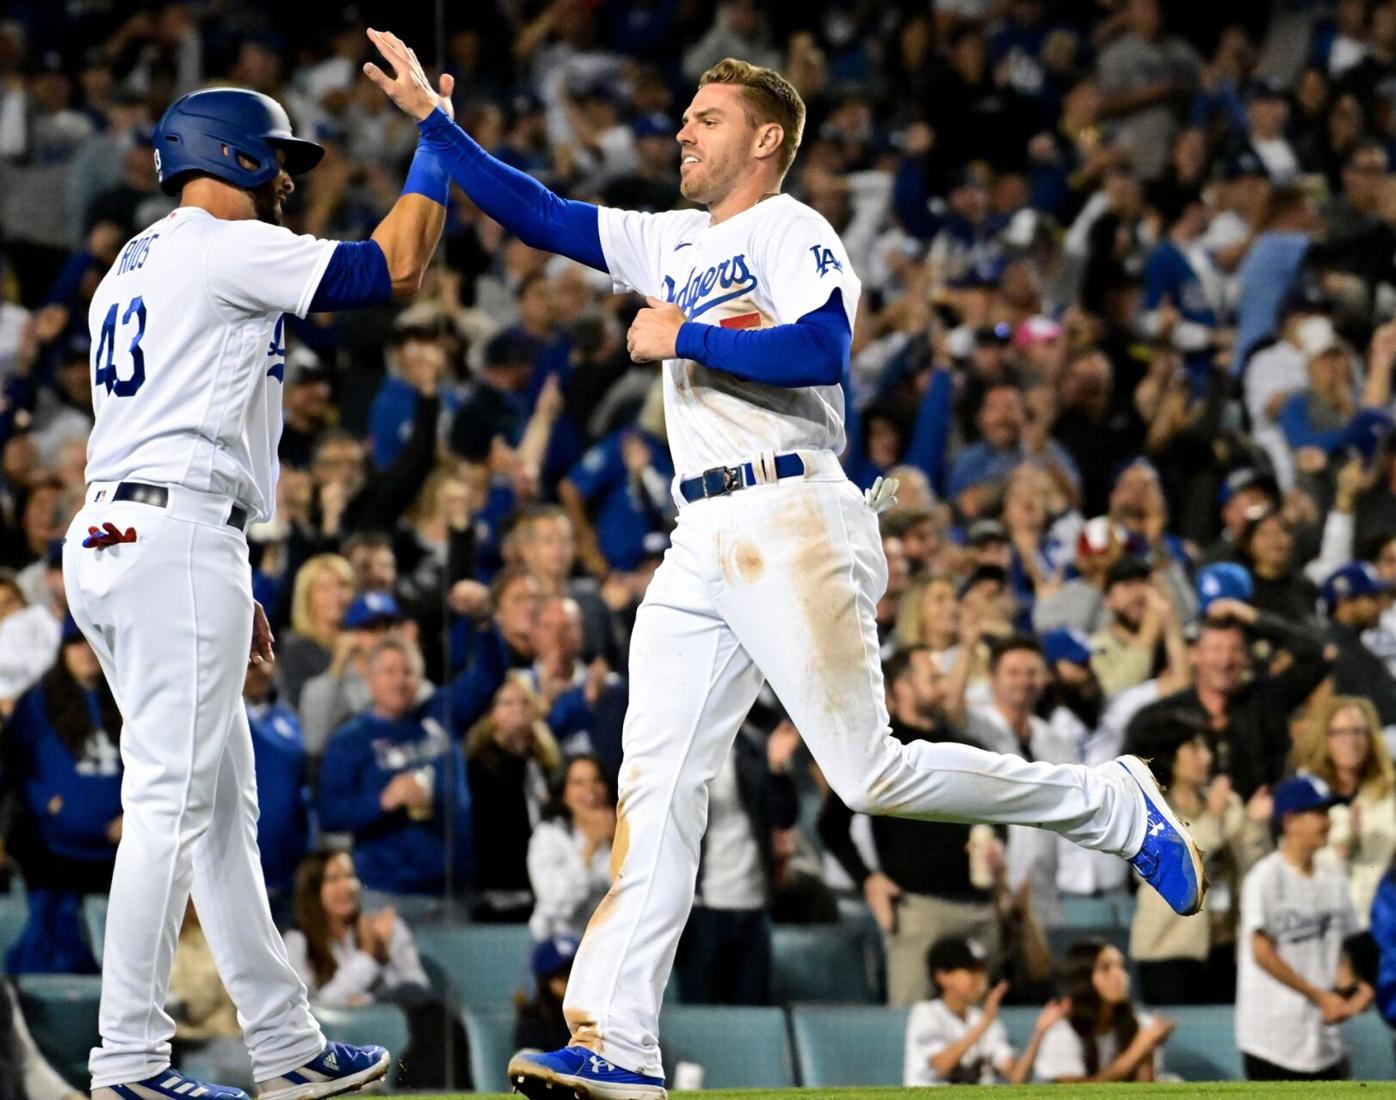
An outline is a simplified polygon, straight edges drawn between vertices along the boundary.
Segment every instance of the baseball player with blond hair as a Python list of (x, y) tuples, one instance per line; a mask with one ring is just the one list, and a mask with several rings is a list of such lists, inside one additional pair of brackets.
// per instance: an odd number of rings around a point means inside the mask
[[(676, 470), (677, 527), (637, 615), (630, 652), (630, 709), (625, 723), (612, 889), (594, 914), (574, 965), (564, 1006), (573, 1042), (558, 1052), (517, 1055), (508, 1066), (511, 1084), (532, 1098), (559, 1088), (607, 1100), (657, 1100), (665, 1095), (657, 1029), (662, 997), (693, 896), (709, 788), (764, 680), (770, 682), (838, 796), (853, 810), (926, 819), (1040, 825), (1089, 848), (1126, 857), (1179, 913), (1197, 912), (1205, 889), (1199, 852), (1164, 800), (1146, 764), (1131, 756), (1096, 767), (1034, 763), (960, 744), (897, 741), (889, 734), (874, 610), (888, 578), (875, 515), (894, 501), (895, 484), (883, 481), (862, 495), (845, 476), (837, 459), (845, 444), (842, 389), (861, 284), (836, 233), (816, 211), (779, 191), (801, 141), (805, 107), (792, 85), (772, 71), (728, 58), (705, 73), (679, 128), (681, 193), (702, 208), (650, 215), (567, 201), (491, 157), (439, 109), (430, 85), (393, 83), (370, 66), (369, 75), (419, 123), (423, 141), (481, 210), (533, 247), (557, 252), (602, 271), (647, 299), (627, 334), (634, 361), (662, 361), (667, 428)], [(380, 46), (396, 64), (411, 54), (399, 40), (384, 34)]]
[[(94, 1100), (250, 1100), (243, 1090), (194, 1081), (170, 1066), (174, 1022), (164, 1008), (179, 929), (190, 893), (222, 978), (238, 1010), (262, 1100), (310, 1100), (349, 1091), (385, 1075), (391, 1056), (383, 1049), (325, 1041), (270, 914), (257, 845), (257, 804), (252, 741), (241, 695), (246, 665), (274, 660), (268, 620), (253, 599), (245, 526), (270, 518), (274, 503), (285, 362), (284, 315), (380, 304), (415, 293), (442, 231), (449, 181), (435, 154), (419, 145), (403, 194), (367, 242), (342, 243), (295, 235), (280, 225), (282, 201), (323, 155), (322, 147), (294, 136), (284, 108), (266, 96), (238, 88), (187, 94), (169, 107), (153, 135), (161, 188), (179, 199), (178, 208), (128, 241), (92, 297), (90, 309), (95, 426), (89, 439), (85, 503), (68, 530), (62, 564), (70, 610), (98, 657), (123, 717), (123, 837), (117, 855), (106, 922), (99, 1045), (89, 1057)], [(414, 57), (402, 54), (382, 83), (427, 86)], [(451, 80), (444, 77), (432, 105), (448, 118)]]

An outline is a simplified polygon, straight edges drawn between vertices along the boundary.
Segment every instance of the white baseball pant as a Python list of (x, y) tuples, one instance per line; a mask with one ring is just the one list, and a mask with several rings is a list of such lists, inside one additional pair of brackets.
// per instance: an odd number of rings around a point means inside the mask
[(639, 609), (630, 649), (630, 704), (624, 727), (617, 831), (613, 849), (614, 884), (592, 918), (572, 970), (564, 1008), (575, 1043), (592, 1048), (616, 1065), (651, 1076), (663, 1076), (657, 1032), (660, 1004), (691, 904), (707, 810), (707, 792), (765, 678), (770, 682), (833, 789), (855, 811), (926, 819), (1034, 825), (1054, 831), (1086, 847), (1131, 856), (1142, 845), (1146, 814), (1139, 790), (1123, 768), (1037, 763), (960, 744), (899, 743), (889, 733), (874, 611), (888, 579), (876, 518), (830, 452), (804, 453), (806, 475), (682, 506), (671, 545)]
[[(245, 537), (226, 523), (233, 500), (169, 485), (167, 508), (132, 502), (109, 503), (115, 483), (93, 483), (66, 536), (63, 565), (70, 611), (95, 650), (124, 719), (121, 735), (123, 832), (115, 864), (105, 933), (99, 1045), (89, 1057), (94, 1088), (145, 1079), (169, 1067), (174, 1022), (165, 1009), (171, 964), (190, 892), (222, 979), (236, 1006), (258, 1080), (275, 1077), (316, 1057), (325, 1043), (270, 914), (256, 839), (258, 811), (251, 737), (241, 696), (252, 631), (251, 573)], [(136, 541), (98, 550), (81, 546), (89, 528), (106, 522), (136, 531)]]

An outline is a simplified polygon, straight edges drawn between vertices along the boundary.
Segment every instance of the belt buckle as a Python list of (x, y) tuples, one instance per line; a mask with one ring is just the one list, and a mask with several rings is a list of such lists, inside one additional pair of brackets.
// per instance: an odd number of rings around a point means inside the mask
[(700, 476), (704, 498), (726, 495), (742, 487), (740, 477), (740, 471), (731, 467), (717, 467), (704, 471)]

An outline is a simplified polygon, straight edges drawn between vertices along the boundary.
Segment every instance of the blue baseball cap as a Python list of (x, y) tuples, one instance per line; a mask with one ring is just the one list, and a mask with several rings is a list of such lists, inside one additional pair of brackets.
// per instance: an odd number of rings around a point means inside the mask
[(404, 616), (398, 603), (392, 596), (385, 593), (370, 591), (362, 594), (353, 600), (346, 611), (342, 626), (348, 629), (355, 629), (379, 622), (397, 622), (403, 620)]
[(1273, 803), (1272, 819), (1278, 826), (1286, 814), (1325, 810), (1342, 801), (1333, 792), (1323, 780), (1315, 776), (1301, 775), (1283, 782), (1272, 791)]
[(1332, 454), (1341, 455), (1350, 450), (1356, 451), (1369, 463), (1393, 427), (1392, 417), (1384, 410), (1377, 408), (1362, 408), (1356, 413), (1345, 427), (1332, 448)]
[(73, 642), (86, 641), (85, 637), (70, 611), (65, 613), (61, 631), (61, 645), (65, 646)]
[(1219, 489), (1217, 502), (1224, 507), (1235, 496), (1241, 492), (1254, 487), (1263, 489), (1276, 501), (1279, 497), (1278, 485), (1274, 477), (1254, 467), (1242, 467), (1232, 471), (1227, 475)]
[(674, 138), (677, 133), (678, 128), (668, 116), (661, 112), (651, 112), (635, 118), (631, 123), (632, 133), (635, 139), (654, 137)]
[(531, 970), (536, 979), (542, 979), (554, 976), (570, 967), (580, 944), (579, 940), (575, 935), (560, 933), (542, 941), (535, 946), (531, 958)]
[(1353, 561), (1334, 571), (1322, 584), (1321, 594), (1330, 615), (1340, 600), (1380, 594), (1391, 590), (1391, 586), (1379, 575), (1371, 564), (1361, 561)]
[(1090, 665), (1092, 650), (1088, 640), (1079, 630), (1063, 627), (1049, 630), (1041, 637), (1044, 656), (1050, 667), (1060, 660), (1080, 665)]
[(1237, 563), (1223, 562), (1206, 566), (1199, 572), (1196, 582), (1196, 591), (1200, 605), (1199, 611), (1204, 613), (1213, 601), (1221, 599), (1250, 600), (1254, 592), (1254, 584), (1250, 572), (1243, 566)]

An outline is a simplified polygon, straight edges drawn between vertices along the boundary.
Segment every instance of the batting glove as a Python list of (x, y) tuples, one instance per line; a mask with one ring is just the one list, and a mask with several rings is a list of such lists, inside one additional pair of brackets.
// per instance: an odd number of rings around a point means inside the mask
[(879, 476), (870, 488), (865, 491), (864, 496), (865, 503), (873, 510), (875, 514), (880, 514), (894, 507), (897, 503), (896, 493), (899, 487), (899, 479)]

